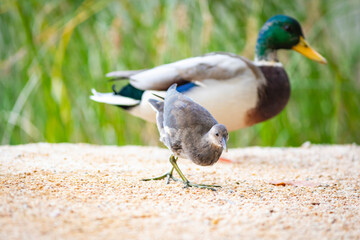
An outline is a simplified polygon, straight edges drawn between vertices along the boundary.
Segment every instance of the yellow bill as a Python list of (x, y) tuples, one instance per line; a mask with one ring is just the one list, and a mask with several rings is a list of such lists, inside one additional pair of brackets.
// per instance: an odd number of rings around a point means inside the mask
[(313, 60), (319, 62), (323, 64), (327, 64), (327, 63), (326, 59), (313, 49), (310, 46), (305, 39), (301, 36), (300, 35), (300, 40), (298, 44), (293, 47), (292, 48), (292, 49)]

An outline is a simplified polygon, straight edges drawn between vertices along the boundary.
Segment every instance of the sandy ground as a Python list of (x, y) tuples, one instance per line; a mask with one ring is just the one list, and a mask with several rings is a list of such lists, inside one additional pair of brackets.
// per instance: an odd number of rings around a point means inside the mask
[(0, 239), (221, 239), (360, 239), (360, 147), (355, 145), (331, 146), (321, 146), (306, 144), (300, 148), (262, 148), (256, 147), (230, 150), (227, 157), (233, 159), (235, 163), (218, 163), (211, 167), (200, 167), (187, 160), (179, 160), (179, 166), (190, 180), (197, 183), (218, 184), (223, 187), (217, 191), (192, 188), (184, 189), (181, 183), (172, 181), (169, 185), (162, 181), (142, 182), (140, 178), (155, 176), (170, 170), (168, 150), (154, 147), (138, 147), (132, 146), (122, 147), (79, 144), (51, 144), (42, 143), (16, 146), (0, 146)]

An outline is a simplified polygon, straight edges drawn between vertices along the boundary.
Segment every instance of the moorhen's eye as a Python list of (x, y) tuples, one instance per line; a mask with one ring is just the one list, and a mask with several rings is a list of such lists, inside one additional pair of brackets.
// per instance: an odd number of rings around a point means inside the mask
[(289, 25), (285, 25), (284, 28), (285, 31), (290, 32), (292, 31), (291, 26)]

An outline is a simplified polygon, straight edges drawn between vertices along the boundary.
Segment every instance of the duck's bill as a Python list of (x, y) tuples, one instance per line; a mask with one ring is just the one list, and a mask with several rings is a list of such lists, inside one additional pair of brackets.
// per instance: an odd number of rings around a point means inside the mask
[(226, 153), (228, 151), (227, 146), (227, 142), (226, 138), (223, 138), (221, 142), (221, 144), (223, 148), (225, 151)]
[(302, 37), (300, 37), (300, 40), (298, 44), (293, 47), (292, 48), (292, 49), (313, 60), (319, 62), (323, 64), (325, 64), (327, 63), (326, 59), (313, 49), (310, 46), (306, 40)]

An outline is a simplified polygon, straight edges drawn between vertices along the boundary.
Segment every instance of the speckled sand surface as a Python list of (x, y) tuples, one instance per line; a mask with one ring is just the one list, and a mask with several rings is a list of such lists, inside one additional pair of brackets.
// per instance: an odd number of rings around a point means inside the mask
[(198, 183), (219, 184), (224, 187), (216, 192), (194, 188), (183, 189), (181, 183), (173, 182), (166, 186), (165, 181), (142, 182), (138, 179), (158, 175), (169, 170), (168, 150), (154, 147), (138, 147), (132, 146), (122, 147), (79, 144), (49, 144), (42, 143), (16, 146), (0, 146), (0, 239), (263, 239), (360, 239), (360, 147), (355, 145), (333, 146), (319, 146), (306, 144), (300, 148), (262, 148), (256, 147), (230, 150), (227, 156), (237, 163), (218, 163), (211, 167), (200, 167), (187, 160), (179, 160), (179, 164), (186, 176), (191, 180)]

